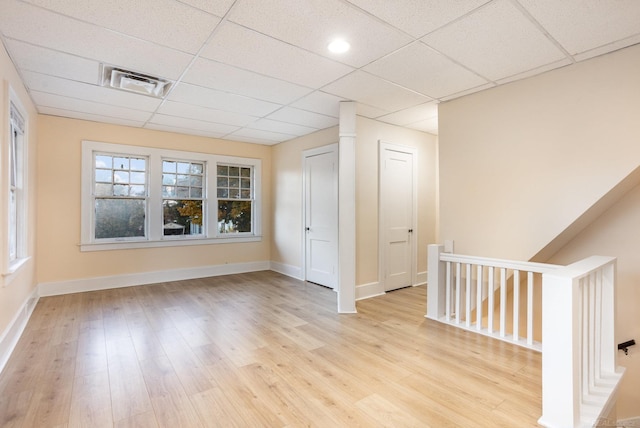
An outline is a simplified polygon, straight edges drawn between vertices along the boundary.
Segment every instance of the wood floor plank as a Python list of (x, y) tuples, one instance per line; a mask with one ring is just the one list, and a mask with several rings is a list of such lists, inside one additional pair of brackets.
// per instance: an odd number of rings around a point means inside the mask
[(388, 426), (399, 427), (534, 427), (541, 412), (541, 354), (425, 319), (426, 287), (413, 287), (357, 302), (358, 314), (336, 314), (336, 292), (268, 271), (41, 298), (21, 338), (0, 377), (0, 427), (193, 427), (263, 427), (358, 427)]

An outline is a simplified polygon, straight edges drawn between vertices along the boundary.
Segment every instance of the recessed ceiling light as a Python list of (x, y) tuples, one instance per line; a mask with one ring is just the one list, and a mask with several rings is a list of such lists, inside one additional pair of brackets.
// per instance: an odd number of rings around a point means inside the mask
[(350, 48), (350, 44), (346, 41), (342, 39), (334, 39), (328, 46), (328, 50), (333, 53), (343, 53), (347, 52)]

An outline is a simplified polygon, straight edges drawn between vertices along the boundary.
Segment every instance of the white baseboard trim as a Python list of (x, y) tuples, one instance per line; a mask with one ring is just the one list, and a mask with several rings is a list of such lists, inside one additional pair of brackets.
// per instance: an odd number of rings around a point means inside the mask
[(38, 284), (39, 296), (50, 296), (125, 287), (190, 279), (260, 271), (270, 269), (270, 263), (266, 261), (219, 265), (164, 271), (150, 272), (80, 279), (67, 281), (59, 281)]
[(286, 264), (278, 262), (270, 261), (270, 269), (274, 271), (293, 278), (299, 280), (303, 280), (302, 273), (302, 269), (299, 267)]
[(356, 296), (356, 301), (378, 296), (385, 294), (385, 290), (380, 282), (374, 282), (372, 283), (364, 284), (356, 286), (355, 290)]
[(3, 333), (0, 337), (0, 372), (2, 372), (19, 340), (36, 305), (39, 298), (38, 291), (38, 287), (35, 287), (33, 291), (28, 297)]
[(616, 427), (640, 427), (640, 416), (635, 417), (631, 418), (619, 419), (617, 420)]
[(426, 285), (427, 283), (428, 272), (426, 271), (424, 272), (419, 272), (417, 273), (416, 284), (413, 285), (415, 286)]

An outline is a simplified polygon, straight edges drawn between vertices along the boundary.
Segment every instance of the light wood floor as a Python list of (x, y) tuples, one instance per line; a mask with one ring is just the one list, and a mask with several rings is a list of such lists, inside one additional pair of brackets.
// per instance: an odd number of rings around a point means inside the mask
[(333, 291), (270, 272), (253, 273), (44, 298), (40, 300), (21, 340), (0, 378), (0, 427), (305, 427), (518, 427), (535, 426), (541, 411), (540, 354), (424, 319), (426, 287), (404, 289), (357, 303), (358, 315), (336, 315), (336, 296)]

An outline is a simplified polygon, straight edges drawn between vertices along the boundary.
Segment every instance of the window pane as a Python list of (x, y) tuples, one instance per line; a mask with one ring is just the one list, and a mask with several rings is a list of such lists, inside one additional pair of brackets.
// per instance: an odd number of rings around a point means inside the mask
[(130, 175), (130, 182), (133, 184), (145, 184), (146, 178), (146, 176), (144, 172), (132, 172)]
[(192, 187), (190, 190), (190, 197), (193, 198), (202, 198), (203, 195), (202, 188), (198, 187)]
[(175, 173), (176, 171), (176, 162), (170, 161), (163, 161), (163, 172), (170, 172)]
[(217, 180), (217, 186), (220, 187), (228, 187), (229, 183), (228, 178), (224, 177), (218, 177)]
[(222, 176), (228, 176), (228, 166), (224, 166), (219, 165), (218, 167), (217, 165), (217, 175)]
[(95, 172), (95, 178), (96, 182), (104, 182), (111, 183), (112, 179), (112, 174), (111, 170), (97, 169)]
[(95, 163), (95, 167), (98, 168), (107, 168), (111, 169), (113, 167), (112, 162), (112, 157), (110, 156), (96, 155)]
[(130, 161), (131, 168), (129, 169), (136, 171), (146, 171), (146, 161), (145, 159), (137, 158), (131, 158)]
[(240, 182), (238, 178), (230, 178), (229, 181), (229, 188), (236, 188), (236, 189), (240, 187)]
[(245, 189), (241, 190), (241, 198), (244, 199), (251, 199), (251, 194), (250, 190), (243, 190)]
[(192, 174), (203, 174), (203, 169), (204, 171), (203, 164), (200, 164), (196, 163), (197, 164), (192, 164)]
[(130, 187), (130, 196), (146, 196), (145, 193), (145, 186), (143, 185), (133, 185), (131, 186)]
[(176, 190), (176, 194), (178, 198), (188, 198), (189, 196), (189, 188), (187, 187), (177, 187)]
[(228, 190), (226, 189), (218, 189), (217, 194), (218, 198), (228, 198)]
[(251, 185), (251, 180), (247, 178), (242, 178), (241, 181), (241, 187), (244, 189), (250, 189)]
[(190, 178), (190, 185), (193, 186), (202, 187), (202, 176), (196, 175), (192, 175)]
[(251, 177), (251, 169), (249, 168), (243, 168), (245, 167), (241, 168), (241, 176), (244, 177)]
[(203, 217), (202, 208), (202, 201), (186, 200), (165, 200), (163, 203), (163, 233), (165, 236), (170, 235), (199, 235), (203, 233), (202, 222)]
[(95, 192), (95, 196), (113, 196), (113, 192), (112, 185), (110, 182), (109, 184), (103, 183), (97, 183), (96, 185)]
[(101, 239), (114, 238), (141, 237), (145, 237), (145, 201), (140, 199), (99, 199), (95, 201), (95, 239)]
[(163, 184), (166, 185), (174, 185), (176, 181), (175, 179), (175, 175), (173, 174), (163, 174)]
[(121, 171), (114, 171), (114, 182), (117, 183), (129, 183), (129, 172)]
[(230, 166), (229, 169), (229, 176), (232, 177), (238, 177), (240, 172), (240, 168), (238, 167), (234, 167)]
[(229, 198), (233, 198), (235, 199), (239, 198), (239, 190), (237, 189), (229, 189)]
[(178, 162), (177, 165), (177, 172), (183, 174), (188, 174), (190, 171), (190, 163), (182, 162)]
[(251, 201), (238, 201), (220, 200), (218, 204), (218, 229), (220, 233), (238, 233), (251, 232)]
[(113, 162), (113, 168), (116, 169), (124, 169), (128, 170), (129, 168), (129, 158), (123, 157), (114, 157)]
[(127, 185), (115, 184), (113, 187), (113, 195), (116, 196), (129, 196), (129, 186)]
[(175, 197), (176, 193), (176, 188), (173, 186), (163, 186), (163, 197)]

